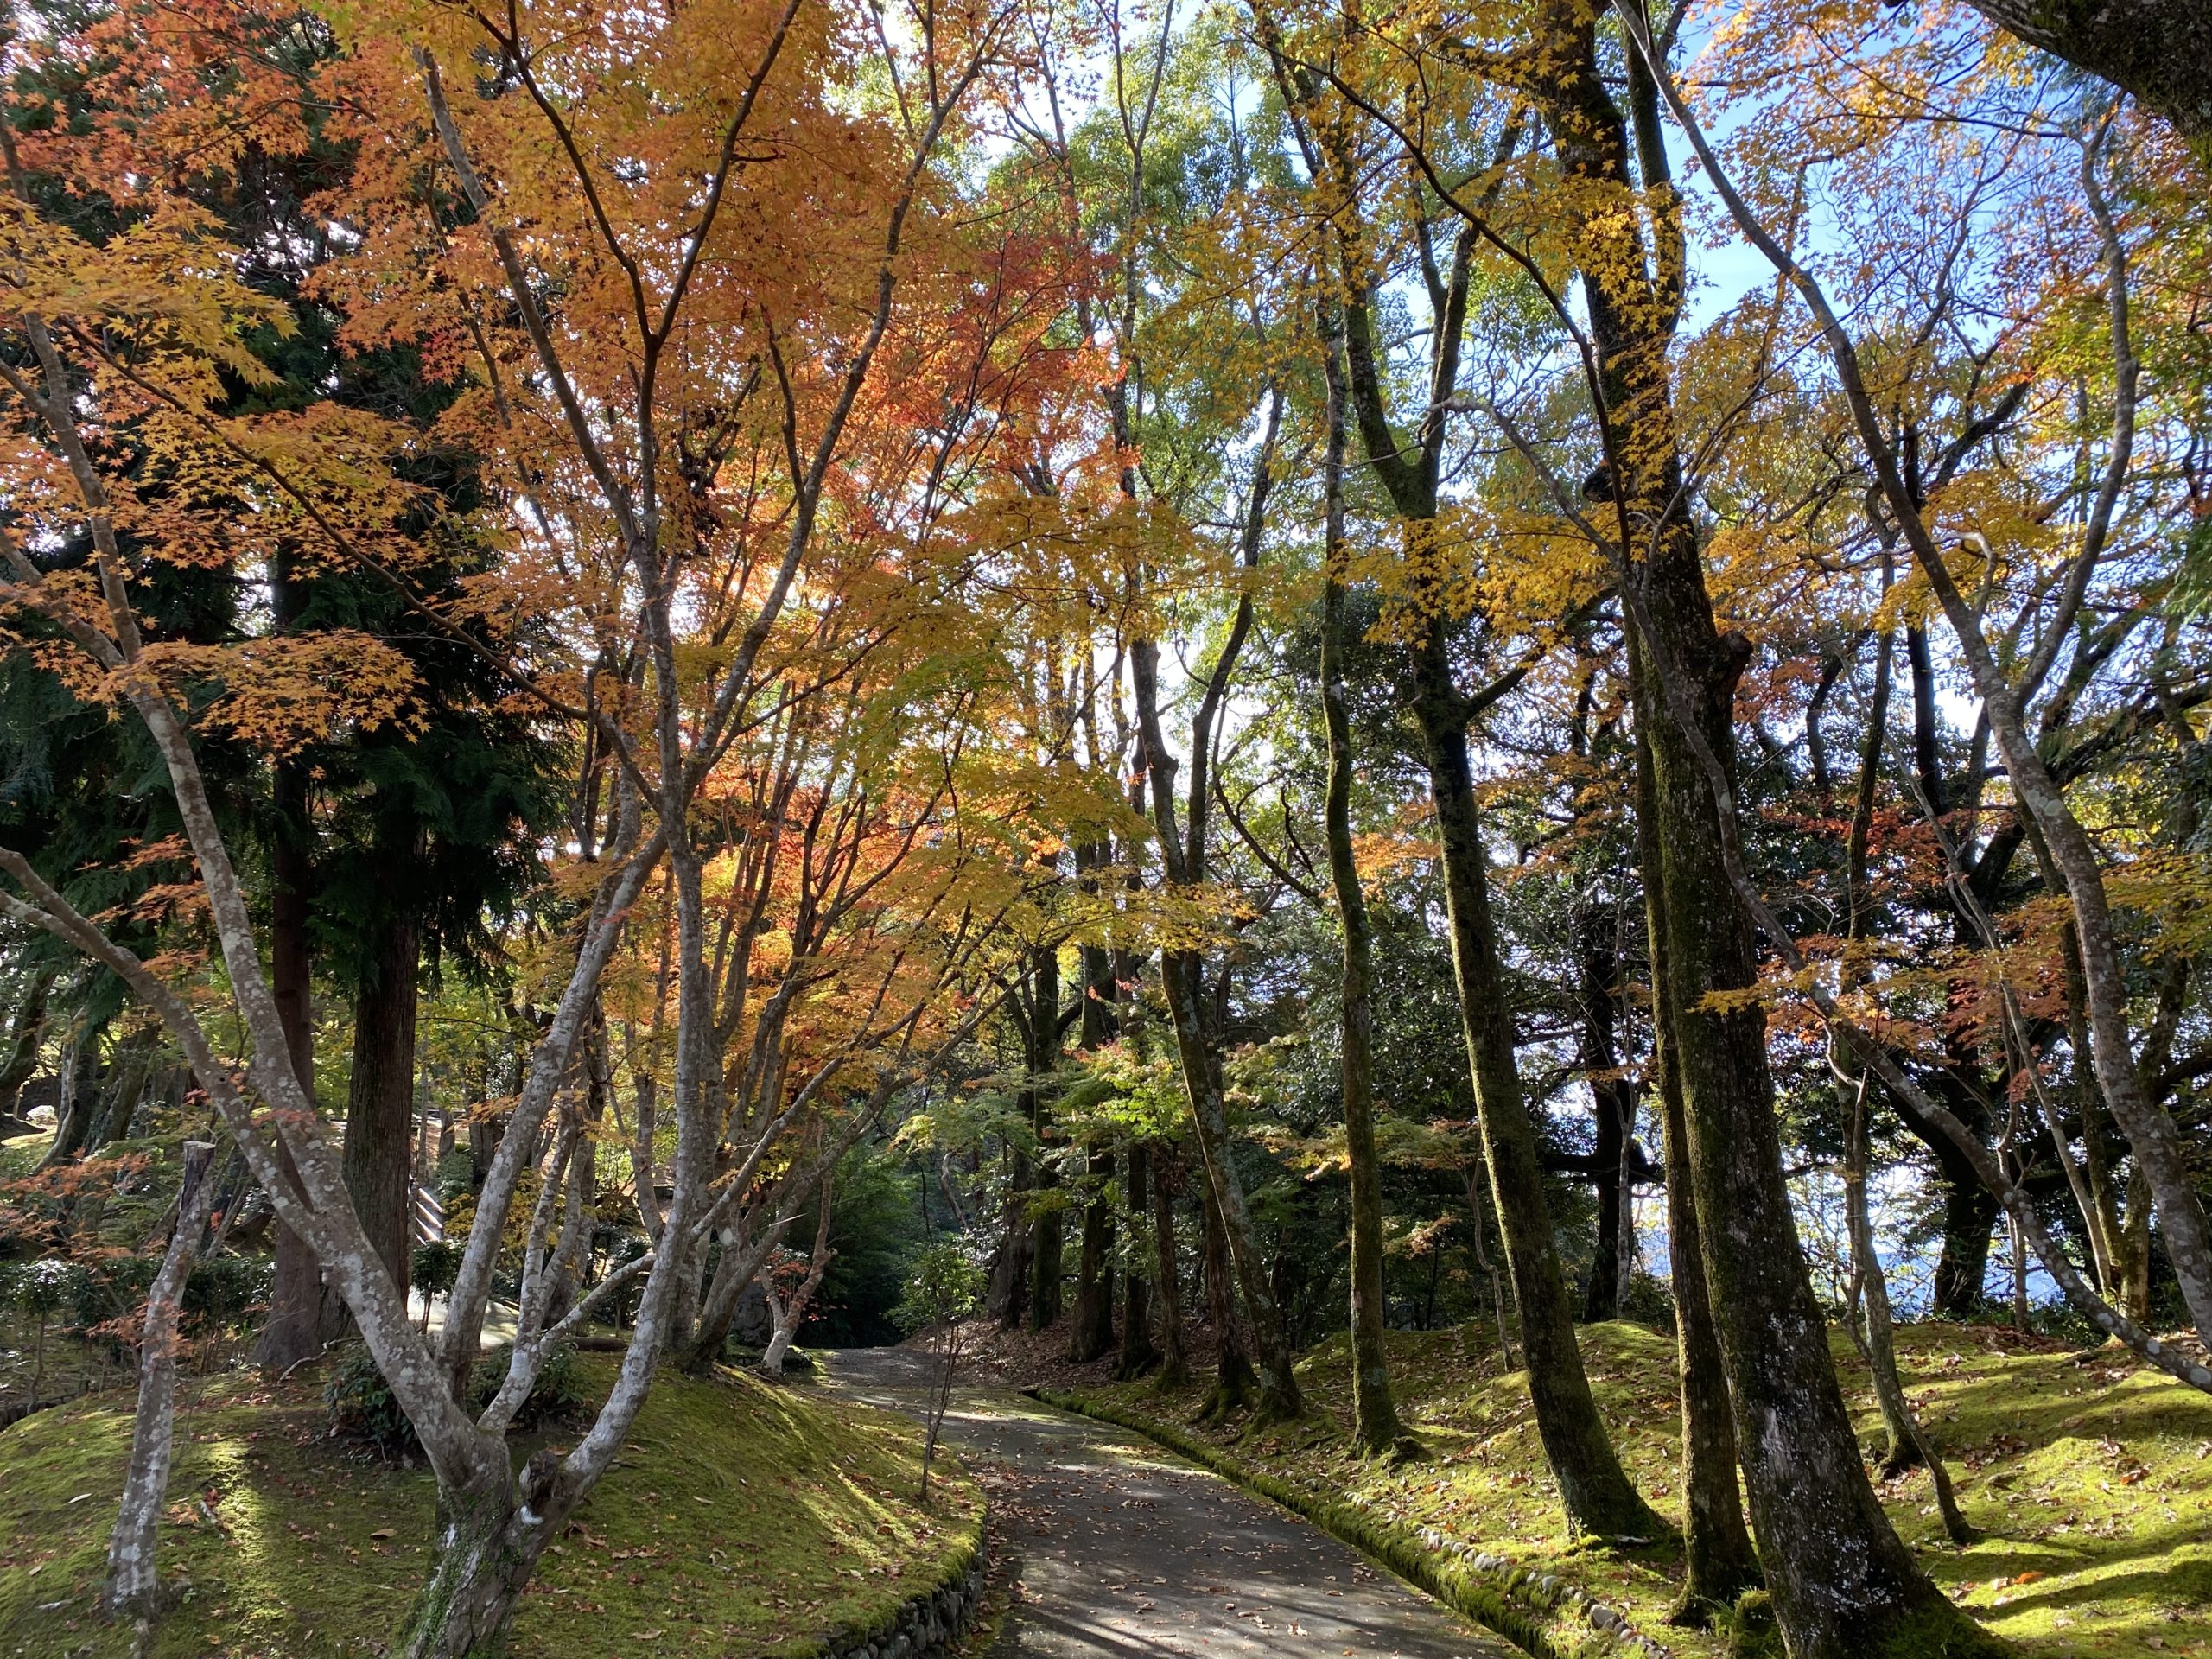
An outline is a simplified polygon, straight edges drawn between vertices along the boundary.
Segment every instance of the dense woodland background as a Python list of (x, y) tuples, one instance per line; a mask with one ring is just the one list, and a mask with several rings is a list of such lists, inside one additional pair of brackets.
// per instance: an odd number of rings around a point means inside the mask
[[(659, 1366), (893, 1340), (963, 1300), (916, 1306), (916, 1262), (967, 1262), (983, 1318), (1175, 1382), (1203, 1362), (1217, 1414), (1302, 1415), (1294, 1355), (1349, 1331), (1357, 1447), (1407, 1457), (1383, 1333), (1465, 1326), (1525, 1370), (1566, 1527), (1626, 1549), (1674, 1538), (1692, 1621), (1763, 1580), (1796, 1656), (1996, 1650), (1923, 1576), (1874, 1501), (1825, 1333), (1847, 1327), (1887, 1420), (1886, 1471), (1939, 1459), (1890, 1357), (1893, 1320), (1981, 1322), (2094, 1345), (2209, 1389), (2207, 597), (2212, 591), (2212, 41), (2189, 0), (2145, 0), (2128, 29), (2009, 5), (1739, 0), (1665, 11), (1554, 0), (1401, 7), (1077, 3), (283, 6), (21, 0), (5, 37), (0, 226), (0, 1109), (7, 1414), (135, 1379), (139, 1435), (112, 1558), (117, 1608), (150, 1607), (175, 1370), (327, 1361), (429, 1461), (450, 1522), (408, 1640), (428, 1655), (493, 1640), (547, 1536), (608, 1469)], [(1622, 1470), (1574, 1327), (1618, 1319), (1675, 1340), (1684, 1427), (1681, 1484), (1655, 1510)], [(505, 1436), (577, 1340), (624, 1354), (590, 1429), (515, 1471)]]

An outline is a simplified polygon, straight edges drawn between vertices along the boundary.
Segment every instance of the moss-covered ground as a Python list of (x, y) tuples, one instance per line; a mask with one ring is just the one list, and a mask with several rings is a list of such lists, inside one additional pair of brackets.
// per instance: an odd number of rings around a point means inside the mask
[[(2036, 1659), (2168, 1654), (2212, 1656), (2212, 1402), (2108, 1349), (2083, 1353), (1992, 1328), (1933, 1324), (1900, 1331), (1900, 1360), (1910, 1394), (1945, 1451), (1961, 1504), (1980, 1537), (1962, 1549), (1943, 1538), (1925, 1472), (1914, 1471), (1879, 1489), (1894, 1522), (1937, 1582), (1988, 1626)], [(1393, 1334), (1389, 1351), (1402, 1410), (1432, 1457), (1394, 1466), (1351, 1457), (1343, 1433), (1350, 1412), (1350, 1368), (1341, 1337), (1307, 1355), (1300, 1369), (1314, 1420), (1259, 1431), (1191, 1425), (1205, 1400), (1204, 1385), (1163, 1395), (1147, 1383), (1079, 1382), (1083, 1395), (1201, 1435), (1249, 1466), (1344, 1498), (1379, 1518), (1432, 1529), (1580, 1586), (1683, 1656), (1721, 1656), (1722, 1637), (1662, 1627), (1678, 1588), (1675, 1562), (1578, 1548), (1566, 1537), (1540, 1451), (1522, 1373), (1505, 1373), (1482, 1326), (1463, 1332)], [(1634, 1325), (1609, 1324), (1583, 1329), (1584, 1351), (1601, 1407), (1631, 1476), (1663, 1510), (1677, 1510), (1678, 1420), (1672, 1338)], [(1864, 1366), (1840, 1332), (1836, 1358), (1869, 1452), (1878, 1449), (1880, 1430)]]
[[(550, 1549), (514, 1625), (514, 1652), (584, 1659), (639, 1653), (747, 1656), (810, 1654), (830, 1630), (868, 1627), (970, 1554), (981, 1534), (982, 1497), (958, 1465), (939, 1461), (927, 1507), (916, 1503), (921, 1432), (905, 1417), (777, 1388), (728, 1370), (702, 1380), (664, 1372), (615, 1467)], [(385, 1654), (428, 1567), (434, 1491), (428, 1472), (376, 1462), (327, 1436), (318, 1388), (309, 1382), (274, 1387), (234, 1374), (186, 1386), (168, 1522), (161, 1529), (162, 1574), (181, 1595), (161, 1629), (156, 1654), (282, 1658)], [(93, 1611), (130, 1433), (130, 1395), (114, 1392), (38, 1414), (0, 1434), (0, 1656), (121, 1655), (130, 1643)], [(587, 1356), (588, 1378), (603, 1390), (613, 1362)]]

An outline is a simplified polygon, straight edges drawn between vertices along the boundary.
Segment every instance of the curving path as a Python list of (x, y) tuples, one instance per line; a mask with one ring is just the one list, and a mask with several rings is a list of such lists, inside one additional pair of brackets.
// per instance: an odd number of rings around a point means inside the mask
[[(957, 1388), (944, 1433), (984, 1482), (995, 1509), (1001, 1570), (1011, 1571), (1014, 1603), (992, 1659), (1135, 1659), (1135, 1656), (1355, 1655), (1356, 1659), (1522, 1659), (1517, 1649), (1470, 1626), (1325, 1534), (1125, 1430), (1053, 1410), (1006, 1389)], [(825, 1385), (919, 1416), (927, 1391), (925, 1357), (905, 1350), (842, 1350), (830, 1357)]]

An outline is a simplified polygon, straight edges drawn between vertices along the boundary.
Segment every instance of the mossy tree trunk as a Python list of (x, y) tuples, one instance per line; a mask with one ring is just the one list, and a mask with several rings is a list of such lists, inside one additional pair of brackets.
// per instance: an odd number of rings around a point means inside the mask
[(1202, 1415), (1220, 1418), (1250, 1406), (1256, 1394), (1257, 1378), (1251, 1362), (1249, 1341), (1236, 1304), (1234, 1274), (1226, 1234), (1210, 1186), (1202, 1185), (1201, 1199), (1205, 1246), (1204, 1287), (1207, 1300), (1209, 1323), (1212, 1325), (1218, 1348), (1215, 1384)]
[(543, 1450), (531, 1458), (518, 1479), (494, 1467), (472, 1486), (440, 1494), (432, 1570), (401, 1633), (399, 1651), (409, 1659), (498, 1659), (508, 1651), (507, 1636), (515, 1608), (546, 1546), (559, 1534), (576, 1501), (556, 1474), (557, 1459)]
[[(1733, 802), (1715, 793), (1732, 776), (1734, 691), (1750, 644), (1716, 628), (1682, 482), (1666, 374), (1680, 296), (1647, 274), (1680, 270), (1679, 226), (1665, 224), (1656, 262), (1643, 239), (1624, 120), (1600, 73), (1592, 18), (1575, 0), (1544, 0), (1533, 22), (1542, 72), (1533, 92), (1586, 207), (1567, 229), (1586, 285), (1608, 457), (1606, 524), (1618, 531), (1637, 649), (1631, 660), (1632, 707), (1649, 746), (1656, 922), (1653, 953), (1682, 1093), (1694, 1201), (1754, 1529), (1777, 1618), (1795, 1659), (2002, 1651), (1930, 1582), (1897, 1537), (1872, 1490), (1841, 1393), (1785, 1185), (1751, 918), (1726, 864)], [(1635, 90), (1647, 193), (1666, 165), (1649, 78)]]
[[(308, 810), (308, 776), (305, 762), (282, 760), (274, 766), (270, 867), (269, 988), (301, 1091), (312, 1109), (315, 1101), (309, 923), (313, 882)], [(321, 1280), (315, 1257), (304, 1242), (280, 1217), (272, 1229), (274, 1266), (270, 1312), (256, 1345), (255, 1361), (266, 1370), (283, 1372), (321, 1351)], [(289, 628), (303, 609), (305, 596), (289, 554), (279, 554), (270, 562), (273, 623), (279, 632)], [(278, 1137), (278, 1154), (288, 1178), (294, 1177), (290, 1151)]]
[[(1714, 1612), (1762, 1581), (1758, 1558), (1745, 1520), (1733, 1419), (1713, 1307), (1689, 1159), (1687, 1122), (1673, 1035), (1678, 1013), (1669, 1001), (1675, 984), (1655, 957), (1653, 973), (1653, 1061), (1666, 1169), (1669, 1261), (1676, 1318), (1679, 1388), (1682, 1420), (1681, 1482), (1684, 1497), (1685, 1578), (1682, 1591), (1669, 1615), (1669, 1622), (1697, 1629), (1710, 1624)], [(1652, 950), (1662, 950), (1668, 938), (1648, 736), (1639, 729), (1637, 749), (1637, 838)]]
[(1342, 938), (1340, 1004), (1340, 1077), (1350, 1194), (1350, 1305), (1353, 1373), (1353, 1441), (1370, 1455), (1391, 1450), (1404, 1434), (1390, 1384), (1385, 1343), (1386, 1319), (1381, 1176), (1374, 1124), (1370, 924), (1353, 848), (1351, 813), (1354, 760), (1344, 666), (1346, 589), (1344, 487), (1347, 421), (1338, 319), (1332, 306), (1323, 308), (1327, 404), (1325, 463), (1325, 580), (1320, 657), (1321, 701), (1327, 754), (1324, 823), (1327, 856)]
[(1461, 698), (1451, 677), (1443, 619), (1430, 619), (1416, 657), (1414, 706), (1427, 747), (1463, 1035), (1475, 1090), (1480, 1132), (1510, 1280), (1521, 1318), (1521, 1338), (1538, 1428), (1569, 1524), (1575, 1532), (1606, 1537), (1656, 1538), (1669, 1530), (1636, 1491), (1618, 1460), (1592, 1394), (1576, 1342), (1571, 1300), (1556, 1249), (1535, 1135), (1518, 1076), (1510, 998), (1497, 940)]

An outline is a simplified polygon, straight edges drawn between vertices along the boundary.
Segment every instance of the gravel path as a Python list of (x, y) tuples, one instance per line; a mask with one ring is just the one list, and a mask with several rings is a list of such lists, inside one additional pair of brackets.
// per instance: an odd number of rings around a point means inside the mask
[[(1119, 1428), (1053, 1410), (1005, 1389), (957, 1388), (944, 1433), (984, 1482), (997, 1516), (1001, 1567), (1013, 1573), (1014, 1604), (992, 1659), (1132, 1659), (1135, 1656), (1355, 1655), (1357, 1659), (1521, 1659), (1518, 1650), (1468, 1624), (1304, 1522)], [(899, 1349), (844, 1350), (830, 1357), (826, 1386), (919, 1415), (927, 1390), (925, 1357)]]

